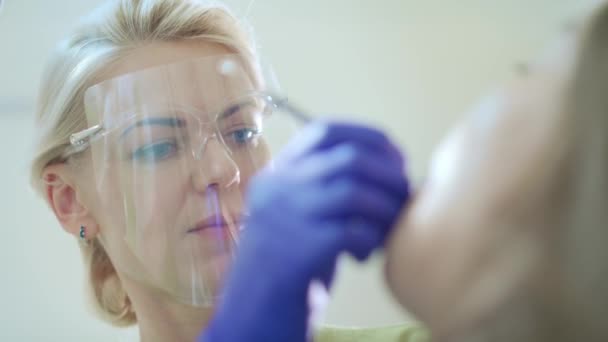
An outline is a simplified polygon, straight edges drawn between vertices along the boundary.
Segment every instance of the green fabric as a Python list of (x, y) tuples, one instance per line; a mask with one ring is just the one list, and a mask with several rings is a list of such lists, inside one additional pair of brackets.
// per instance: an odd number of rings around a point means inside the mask
[(320, 329), (316, 335), (314, 342), (377, 342), (426, 342), (430, 340), (429, 335), (425, 329), (419, 325), (412, 324), (410, 325), (401, 325), (381, 327), (365, 328), (357, 328), (339, 327), (325, 326)]

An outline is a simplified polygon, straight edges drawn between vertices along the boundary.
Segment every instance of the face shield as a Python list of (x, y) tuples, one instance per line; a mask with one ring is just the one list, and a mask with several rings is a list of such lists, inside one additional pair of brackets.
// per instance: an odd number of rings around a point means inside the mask
[(91, 87), (85, 92), (85, 105), (88, 128), (70, 138), (73, 149), (80, 150), (90, 149), (94, 185), (103, 217), (99, 218), (101, 229), (100, 240), (118, 271), (131, 278), (163, 292), (181, 302), (195, 306), (210, 306), (221, 293), (222, 280), (232, 259), (247, 210), (244, 206), (244, 195), (249, 180), (257, 171), (271, 163), (273, 154), (284, 145), (301, 124), (304, 115), (288, 105), (286, 100), (268, 92), (261, 73), (243, 55), (218, 55), (160, 66), (119, 76)]

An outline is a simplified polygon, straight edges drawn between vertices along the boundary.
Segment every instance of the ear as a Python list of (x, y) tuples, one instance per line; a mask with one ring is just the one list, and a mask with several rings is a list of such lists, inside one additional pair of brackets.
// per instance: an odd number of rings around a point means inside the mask
[(43, 171), (42, 175), (45, 186), (45, 198), (60, 223), (65, 231), (75, 236), (80, 238), (81, 230), (84, 230), (85, 239), (89, 240), (97, 236), (99, 232), (99, 227), (97, 223), (93, 218), (90, 211), (84, 203), (82, 203), (76, 187), (75, 178), (71, 169), (66, 163), (48, 165)]

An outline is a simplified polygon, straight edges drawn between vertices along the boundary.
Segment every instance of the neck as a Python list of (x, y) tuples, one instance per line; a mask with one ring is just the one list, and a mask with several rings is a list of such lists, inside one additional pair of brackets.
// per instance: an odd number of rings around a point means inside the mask
[(137, 317), (141, 342), (189, 342), (196, 341), (196, 339), (207, 325), (213, 313), (213, 307), (200, 308), (179, 303), (165, 294), (145, 288), (132, 282), (123, 282), (128, 293)]

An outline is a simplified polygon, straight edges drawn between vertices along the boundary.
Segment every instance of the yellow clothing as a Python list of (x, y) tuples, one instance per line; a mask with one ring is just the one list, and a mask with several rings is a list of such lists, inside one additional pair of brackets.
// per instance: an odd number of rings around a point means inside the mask
[(428, 332), (419, 325), (412, 324), (410, 325), (400, 325), (383, 327), (363, 328), (353, 328), (324, 326), (317, 332), (314, 342), (428, 342), (430, 339)]

